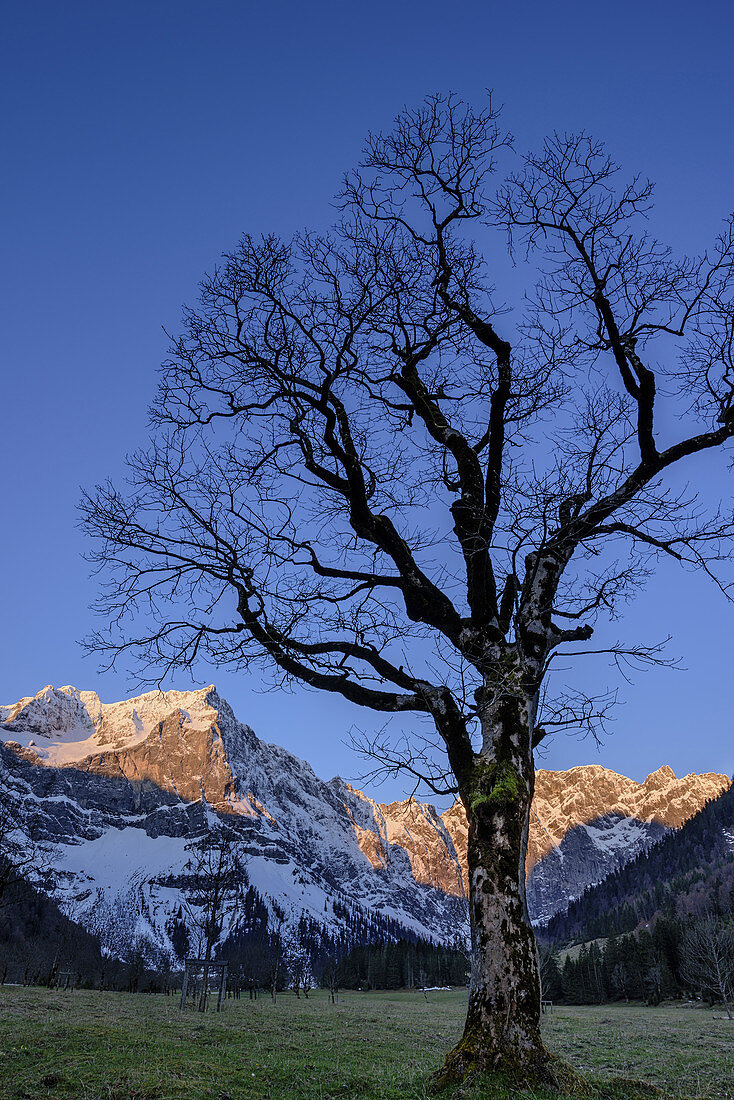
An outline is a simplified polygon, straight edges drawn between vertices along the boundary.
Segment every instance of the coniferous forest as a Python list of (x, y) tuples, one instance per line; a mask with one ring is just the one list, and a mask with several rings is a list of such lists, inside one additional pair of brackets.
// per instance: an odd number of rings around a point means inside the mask
[(723, 937), (734, 937), (734, 786), (708, 804), (684, 826), (587, 891), (565, 911), (538, 930), (544, 997), (579, 1004), (618, 1000), (642, 1000), (655, 1005), (664, 999), (700, 993), (713, 1003), (722, 994), (701, 976), (695, 981), (686, 965), (687, 945), (696, 931), (711, 926)]

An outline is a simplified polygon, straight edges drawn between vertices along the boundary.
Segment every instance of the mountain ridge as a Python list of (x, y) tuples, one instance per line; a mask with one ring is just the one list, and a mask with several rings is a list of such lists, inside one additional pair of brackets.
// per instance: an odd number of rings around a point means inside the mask
[[(205, 826), (202, 806), (233, 820), (252, 849), (255, 883), (264, 895), (321, 919), (331, 897), (342, 896), (397, 921), (417, 934), (449, 939), (465, 919), (466, 817), (459, 802), (440, 815), (432, 805), (412, 799), (381, 804), (337, 777), (323, 782), (308, 764), (283, 748), (260, 741), (211, 685), (192, 691), (149, 692), (114, 703), (102, 703), (97, 693), (49, 686), (0, 710), (3, 771), (46, 811), (37, 809), (55, 852), (65, 909), (88, 926), (123, 923), (125, 906), (137, 914), (161, 911), (143, 931), (165, 952), (164, 917), (176, 900), (166, 895), (165, 869), (182, 865), (185, 838)], [(729, 778), (716, 773), (678, 778), (665, 764), (639, 784), (598, 765), (583, 765), (564, 773), (538, 769), (528, 859), (528, 898), (534, 918), (543, 920), (694, 814), (705, 801), (729, 785)]]
[(541, 930), (541, 938), (555, 945), (575, 941), (583, 942), (632, 932), (642, 926), (647, 927), (659, 917), (682, 922), (716, 913), (727, 914), (734, 911), (734, 786), (730, 786), (717, 797), (709, 801), (679, 829), (666, 834), (660, 843), (643, 852), (598, 884), (591, 886), (562, 913), (558, 913)]

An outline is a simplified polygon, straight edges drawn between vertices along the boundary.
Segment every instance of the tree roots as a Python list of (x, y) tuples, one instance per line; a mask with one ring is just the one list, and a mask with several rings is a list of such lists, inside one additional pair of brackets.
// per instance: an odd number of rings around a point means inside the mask
[[(452, 1085), (473, 1083), (477, 1078), (487, 1076), (495, 1078), (498, 1085), (503, 1081), (514, 1090), (522, 1088), (543, 1089), (575, 1095), (588, 1096), (588, 1085), (567, 1066), (548, 1052), (540, 1044), (535, 1050), (521, 1053), (514, 1049), (497, 1049), (489, 1051), (470, 1034), (465, 1036), (447, 1056), (443, 1066), (431, 1077), (431, 1091), (437, 1093)], [(585, 1092), (573, 1091), (584, 1085)]]
[(660, 1095), (659, 1090), (642, 1082), (614, 1080), (593, 1083), (580, 1075), (571, 1067), (541, 1047), (538, 1051), (519, 1057), (516, 1052), (495, 1052), (491, 1054), (477, 1051), (470, 1038), (465, 1037), (447, 1056), (443, 1066), (430, 1079), (429, 1087), (432, 1094), (447, 1092), (448, 1096), (485, 1097), (489, 1100), (501, 1100), (526, 1096), (541, 1100), (556, 1098), (565, 1100), (641, 1100)]

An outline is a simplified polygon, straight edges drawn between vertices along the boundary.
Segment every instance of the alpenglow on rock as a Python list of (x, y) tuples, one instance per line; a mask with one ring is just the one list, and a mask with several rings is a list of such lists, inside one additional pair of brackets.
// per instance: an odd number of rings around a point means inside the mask
[[(460, 803), (440, 815), (433, 806), (412, 800), (381, 805), (337, 777), (324, 783), (306, 763), (282, 748), (261, 742), (211, 686), (195, 691), (150, 692), (120, 703), (104, 704), (94, 692), (49, 687), (0, 710), (0, 782), (24, 802), (48, 846), (55, 871), (55, 891), (68, 915), (99, 934), (108, 950), (122, 954), (133, 940), (145, 939), (153, 954), (172, 955), (166, 926), (181, 904), (180, 876), (188, 857), (186, 845), (221, 816), (241, 835), (249, 854), (248, 877), (265, 899), (282, 907), (292, 923), (303, 914), (337, 932), (344, 904), (391, 919), (408, 932), (450, 943), (466, 925), (465, 884), (466, 818)], [(534, 919), (544, 920), (695, 812), (729, 785), (729, 777), (713, 774), (680, 778), (664, 767), (640, 784), (594, 765), (563, 772), (538, 771), (528, 854), (528, 897)]]

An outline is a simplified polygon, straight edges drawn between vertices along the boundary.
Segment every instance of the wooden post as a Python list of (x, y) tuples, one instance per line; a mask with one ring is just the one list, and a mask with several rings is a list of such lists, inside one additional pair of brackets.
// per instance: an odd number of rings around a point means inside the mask
[(221, 1011), (222, 1003), (226, 987), (227, 963), (221, 964), (220, 973), (220, 980), (218, 997), (217, 1002), (217, 1012)]
[(183, 1011), (186, 1007), (186, 1002), (188, 979), (188, 962), (185, 962), (185, 968), (183, 980), (182, 989), (180, 1008)]

